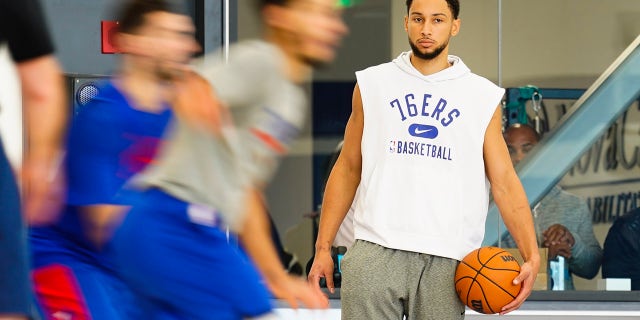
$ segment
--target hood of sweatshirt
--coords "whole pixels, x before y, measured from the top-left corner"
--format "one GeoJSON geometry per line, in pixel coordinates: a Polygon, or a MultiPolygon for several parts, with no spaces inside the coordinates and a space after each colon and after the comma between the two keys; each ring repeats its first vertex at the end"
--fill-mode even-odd
{"type": "Polygon", "coordinates": [[[392,62],[399,68],[410,75],[417,77],[427,82],[438,82],[455,79],[462,77],[469,74],[470,70],[459,57],[452,55],[448,55],[448,60],[451,66],[433,74],[428,75],[424,75],[413,66],[410,60],[411,55],[411,51],[401,53],[397,58],[395,58],[392,62]]]}

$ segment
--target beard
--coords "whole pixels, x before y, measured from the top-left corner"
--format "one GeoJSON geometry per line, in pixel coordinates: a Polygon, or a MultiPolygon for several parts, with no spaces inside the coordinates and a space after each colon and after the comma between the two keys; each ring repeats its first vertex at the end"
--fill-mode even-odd
{"type": "Polygon", "coordinates": [[[418,58],[425,60],[431,60],[439,56],[444,50],[446,48],[448,44],[448,40],[444,43],[441,45],[437,47],[431,52],[423,52],[409,39],[410,46],[414,55],[418,58]]]}

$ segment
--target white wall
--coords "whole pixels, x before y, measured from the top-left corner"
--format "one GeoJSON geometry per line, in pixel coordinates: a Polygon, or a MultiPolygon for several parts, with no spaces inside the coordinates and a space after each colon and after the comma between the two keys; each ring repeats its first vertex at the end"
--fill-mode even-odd
{"type": "MultiPolygon", "coordinates": [[[[593,82],[617,56],[640,32],[640,1],[630,0],[502,0],[502,50],[503,86],[510,87],[532,84],[543,87],[585,88],[593,82]]],[[[497,82],[498,76],[498,0],[476,0],[461,2],[461,32],[451,43],[450,53],[461,56],[467,65],[475,72],[497,82]]],[[[403,1],[393,1],[392,32],[393,54],[408,50],[405,33],[401,26],[406,9],[403,1]]]]}

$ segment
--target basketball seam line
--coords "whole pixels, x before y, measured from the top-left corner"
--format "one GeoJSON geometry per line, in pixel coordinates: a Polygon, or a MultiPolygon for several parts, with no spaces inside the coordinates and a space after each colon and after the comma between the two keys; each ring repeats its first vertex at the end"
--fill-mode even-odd
{"type": "MultiPolygon", "coordinates": [[[[496,256],[505,251],[500,251],[492,256],[484,263],[480,260],[480,251],[482,250],[478,250],[477,255],[477,260],[480,262],[481,266],[480,271],[479,269],[475,278],[474,276],[474,281],[476,281],[477,276],[482,273],[481,272],[481,271],[485,266],[487,264],[496,256]]],[[[478,283],[479,286],[483,295],[484,299],[487,303],[487,306],[494,315],[496,313],[488,302],[487,297],[482,286],[478,283]]],[[[502,289],[499,285],[498,287],[502,289]]],[[[489,281],[494,282],[490,280],[489,278],[489,281]]]]}
{"type": "MultiPolygon", "coordinates": [[[[467,292],[466,297],[467,298],[465,304],[468,304],[469,294],[474,283],[478,282],[481,291],[485,301],[488,301],[486,296],[482,287],[476,279],[479,274],[481,274],[481,270],[496,256],[506,251],[502,250],[492,256],[484,264],[480,259],[480,250],[478,250],[477,255],[477,261],[480,262],[481,266],[479,270],[477,270],[466,262],[462,261],[460,262],[466,265],[473,270],[476,271],[476,275],[472,279],[472,281],[467,292]]],[[[494,281],[487,277],[488,276],[483,275],[483,277],[492,283],[503,291],[510,296],[515,299],[515,296],[508,292],[494,281]]],[[[487,269],[493,270],[497,270],[516,271],[511,269],[496,269],[487,267],[487,269]]],[[[489,303],[487,303],[487,306],[494,315],[496,313],[491,307],[489,303]]]]}

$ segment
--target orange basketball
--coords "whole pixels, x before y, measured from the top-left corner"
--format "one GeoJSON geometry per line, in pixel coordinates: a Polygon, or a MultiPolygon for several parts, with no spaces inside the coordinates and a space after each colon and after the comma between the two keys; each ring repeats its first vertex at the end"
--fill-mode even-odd
{"type": "Polygon", "coordinates": [[[481,247],[468,254],[460,263],[457,268],[455,276],[455,285],[456,291],[461,301],[476,312],[487,314],[492,314],[499,313],[504,306],[514,300],[521,288],[521,284],[513,285],[513,279],[520,273],[520,265],[514,256],[500,248],[494,247],[481,247]]]}

